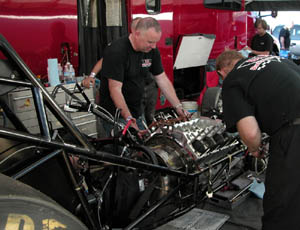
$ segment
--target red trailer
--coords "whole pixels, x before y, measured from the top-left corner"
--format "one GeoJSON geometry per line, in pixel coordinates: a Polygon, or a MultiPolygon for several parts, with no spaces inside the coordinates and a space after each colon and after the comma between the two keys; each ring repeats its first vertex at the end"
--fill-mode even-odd
{"type": "MultiPolygon", "coordinates": [[[[182,98],[189,99],[197,96],[202,89],[206,70],[214,64],[214,60],[226,47],[232,49],[240,49],[248,44],[255,32],[253,24],[254,18],[248,11],[261,10],[295,10],[300,8],[298,1],[266,1],[258,0],[252,1],[242,0],[238,1],[206,0],[128,0],[124,1],[48,0],[0,0],[0,32],[12,45],[35,74],[47,77],[47,59],[56,58],[64,63],[68,57],[75,68],[77,75],[88,73],[101,55],[101,51],[109,41],[127,33],[127,28],[133,18],[139,16],[144,17],[149,16],[154,17],[160,22],[163,32],[162,37],[158,45],[165,71],[182,98]],[[198,44],[196,39],[203,41],[198,44]],[[195,42],[186,47],[190,42],[195,42]]],[[[156,108],[161,108],[167,106],[164,97],[160,97],[156,108]]]]}
{"type": "MultiPolygon", "coordinates": [[[[236,160],[245,160],[241,155],[247,155],[245,146],[238,136],[225,134],[226,130],[224,125],[220,120],[210,119],[199,119],[200,123],[188,121],[184,124],[174,124],[171,130],[167,124],[165,131],[155,133],[147,142],[147,148],[125,127],[118,137],[96,140],[88,137],[81,132],[54,99],[36,78],[37,74],[46,75],[47,58],[56,58],[60,61],[71,60],[79,74],[88,73],[101,55],[102,50],[108,42],[127,32],[128,25],[135,16],[151,16],[158,19],[163,29],[163,36],[158,44],[162,57],[164,68],[177,90],[183,92],[183,98],[192,98],[200,92],[206,72],[213,68],[216,56],[226,48],[239,49],[247,44],[253,32],[253,18],[247,10],[267,9],[268,6],[277,9],[300,9],[300,1],[240,0],[129,0],[125,1],[55,0],[0,0],[0,33],[4,35],[9,42],[0,35],[0,84],[2,123],[0,130],[0,184],[0,229],[16,228],[41,229],[47,226],[51,229],[109,229],[113,228],[136,229],[152,229],[187,212],[198,205],[207,197],[229,185],[229,180],[237,178],[231,167],[237,166],[239,174],[245,171],[236,160]],[[34,110],[40,133],[33,135],[26,127],[4,98],[17,87],[31,89],[32,96],[18,94],[22,111],[22,115],[35,105],[34,110]],[[59,131],[51,125],[49,111],[64,127],[59,131]],[[23,184],[17,183],[12,178],[16,179],[41,191],[32,190],[23,184]],[[109,149],[106,145],[115,145],[112,153],[109,149]],[[13,128],[6,124],[7,118],[12,124],[13,128]],[[117,149],[122,150],[121,156],[117,154],[117,149]],[[23,58],[30,69],[23,63],[23,58]],[[199,134],[194,135],[195,128],[199,134]],[[13,45],[17,52],[9,44],[13,45]]],[[[102,114],[96,104],[77,103],[74,105],[88,113],[102,114]]],[[[69,90],[64,90],[62,105],[67,99],[71,104],[74,94],[69,90]]],[[[229,201],[238,204],[236,195],[229,201]]],[[[168,106],[168,103],[159,103],[158,107],[168,106]]],[[[245,194],[237,192],[243,199],[245,194]]],[[[267,165],[263,162],[263,171],[267,165]]],[[[115,120],[110,119],[115,126],[115,120]]],[[[249,181],[249,175],[244,174],[249,181]]]]}
{"type": "Polygon", "coordinates": [[[70,58],[74,66],[78,66],[78,37],[77,4],[76,0],[46,0],[48,1],[38,0],[19,1],[17,0],[0,0],[0,32],[10,43],[33,72],[37,75],[46,76],[47,72],[47,59],[52,58],[57,58],[61,60],[63,56],[63,50],[69,47],[70,53],[70,58]]]}

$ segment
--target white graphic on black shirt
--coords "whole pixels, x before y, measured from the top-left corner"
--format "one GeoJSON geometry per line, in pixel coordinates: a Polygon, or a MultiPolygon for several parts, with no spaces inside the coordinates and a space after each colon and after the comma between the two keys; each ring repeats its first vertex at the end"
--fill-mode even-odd
{"type": "Polygon", "coordinates": [[[281,62],[281,61],[279,56],[256,56],[249,59],[248,59],[237,67],[237,69],[243,68],[248,66],[250,67],[249,70],[256,71],[256,70],[258,71],[266,67],[266,65],[270,63],[271,62],[281,62]]]}
{"type": "Polygon", "coordinates": [[[142,59],[142,67],[147,68],[149,68],[152,64],[152,59],[142,59]]]}

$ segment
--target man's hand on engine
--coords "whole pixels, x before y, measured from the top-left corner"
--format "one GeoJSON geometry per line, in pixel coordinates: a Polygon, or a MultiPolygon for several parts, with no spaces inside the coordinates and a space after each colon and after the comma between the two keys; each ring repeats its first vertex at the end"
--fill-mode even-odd
{"type": "Polygon", "coordinates": [[[257,158],[261,158],[265,157],[265,156],[269,151],[269,143],[265,143],[267,144],[263,144],[260,148],[259,146],[258,150],[254,151],[251,152],[251,155],[257,158]]]}
{"type": "Polygon", "coordinates": [[[175,108],[175,109],[180,118],[180,120],[185,121],[187,121],[191,118],[192,114],[182,108],[182,106],[178,107],[175,108]]]}
{"type": "Polygon", "coordinates": [[[132,117],[130,120],[131,120],[131,125],[130,126],[137,130],[138,133],[140,131],[137,125],[136,119],[132,117]]]}

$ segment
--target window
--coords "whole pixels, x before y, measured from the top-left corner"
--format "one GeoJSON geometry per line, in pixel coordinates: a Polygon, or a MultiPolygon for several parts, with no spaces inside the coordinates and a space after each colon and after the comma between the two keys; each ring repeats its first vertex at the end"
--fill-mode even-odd
{"type": "Polygon", "coordinates": [[[291,40],[300,40],[300,25],[294,25],[295,26],[291,29],[290,34],[291,32],[291,40]]]}
{"type": "Polygon", "coordinates": [[[231,10],[241,10],[241,0],[204,0],[204,3],[205,7],[210,8],[218,9],[231,10]]]}
{"type": "MultiPolygon", "coordinates": [[[[294,25],[290,30],[290,35],[291,41],[293,44],[293,40],[300,40],[300,25],[296,24],[298,25],[294,25]]],[[[283,25],[279,25],[275,27],[272,33],[273,35],[274,36],[279,39],[279,35],[280,31],[283,27],[283,25]]]]}
{"type": "Polygon", "coordinates": [[[160,12],[161,8],[161,4],[160,0],[146,0],[146,9],[149,14],[156,14],[160,12]]]}
{"type": "Polygon", "coordinates": [[[280,25],[276,26],[272,32],[272,35],[278,39],[279,39],[279,35],[280,31],[283,27],[283,25],[280,25]]]}

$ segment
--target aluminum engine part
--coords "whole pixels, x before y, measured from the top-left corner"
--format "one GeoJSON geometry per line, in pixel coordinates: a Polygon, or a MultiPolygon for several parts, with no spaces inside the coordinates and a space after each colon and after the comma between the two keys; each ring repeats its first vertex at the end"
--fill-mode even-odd
{"type": "MultiPolygon", "coordinates": [[[[230,135],[225,130],[225,126],[221,120],[217,120],[206,117],[195,118],[189,121],[181,122],[175,119],[168,117],[167,121],[164,119],[157,121],[157,125],[151,135],[145,144],[149,147],[157,154],[160,164],[168,167],[168,168],[187,172],[188,173],[198,173],[198,183],[203,191],[207,190],[209,193],[220,188],[240,172],[243,167],[243,157],[238,155],[245,150],[245,146],[240,141],[238,135],[230,135]]],[[[171,176],[166,176],[163,180],[161,177],[157,185],[160,189],[160,196],[166,193],[170,187],[174,188],[178,183],[177,179],[171,176]],[[166,179],[168,183],[165,183],[166,179]]],[[[187,192],[192,188],[187,188],[180,192],[187,192]]]]}
{"type": "Polygon", "coordinates": [[[220,155],[221,152],[225,154],[236,145],[240,142],[236,140],[235,135],[231,135],[225,132],[226,127],[221,120],[217,120],[206,117],[200,117],[189,121],[174,123],[171,125],[169,121],[167,121],[165,126],[161,126],[159,130],[158,128],[153,135],[154,136],[160,133],[164,133],[165,136],[170,136],[177,144],[181,146],[183,152],[187,162],[191,160],[195,162],[200,163],[216,154],[220,155]]]}
{"type": "Polygon", "coordinates": [[[185,143],[186,146],[193,155],[195,160],[202,159],[205,155],[206,152],[211,151],[224,145],[226,141],[226,137],[222,134],[225,130],[225,125],[219,120],[215,120],[205,117],[203,117],[180,123],[174,125],[173,130],[175,132],[182,132],[182,133],[186,140],[185,143]]]}

